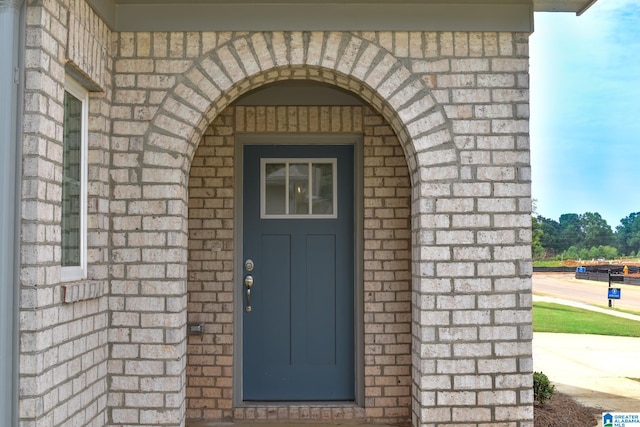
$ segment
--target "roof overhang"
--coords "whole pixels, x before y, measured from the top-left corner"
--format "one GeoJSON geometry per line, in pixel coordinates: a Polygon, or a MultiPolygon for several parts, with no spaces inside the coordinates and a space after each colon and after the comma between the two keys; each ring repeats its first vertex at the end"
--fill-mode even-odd
{"type": "Polygon", "coordinates": [[[572,12],[580,15],[593,5],[598,0],[533,0],[534,7],[534,11],[539,12],[572,12]]]}
{"type": "Polygon", "coordinates": [[[323,0],[196,0],[183,1],[174,0],[88,0],[89,4],[114,31],[271,31],[286,30],[291,31],[314,30],[358,31],[518,31],[531,32],[533,28],[533,12],[538,11],[582,13],[597,0],[391,0],[352,0],[327,2],[323,0]]]}

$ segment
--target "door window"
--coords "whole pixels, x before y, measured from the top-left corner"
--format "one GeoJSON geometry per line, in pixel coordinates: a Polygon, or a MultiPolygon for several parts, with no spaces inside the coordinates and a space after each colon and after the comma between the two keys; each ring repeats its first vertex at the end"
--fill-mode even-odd
{"type": "Polygon", "coordinates": [[[337,188],[336,159],[302,159],[298,158],[286,159],[267,159],[261,159],[261,218],[267,219],[288,218],[337,218],[337,188]]]}

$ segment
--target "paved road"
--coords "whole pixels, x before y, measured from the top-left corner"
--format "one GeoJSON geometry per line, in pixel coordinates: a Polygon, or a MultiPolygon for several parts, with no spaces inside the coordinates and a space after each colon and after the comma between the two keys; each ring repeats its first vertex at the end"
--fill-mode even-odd
{"type": "MultiPolygon", "coordinates": [[[[576,280],[574,273],[534,273],[532,281],[534,294],[539,295],[546,295],[581,302],[598,306],[607,306],[608,302],[607,297],[607,293],[608,283],[583,280],[576,280]]],[[[615,284],[615,287],[621,288],[622,299],[618,300],[614,300],[614,308],[633,311],[640,313],[640,286],[615,284]]]]}

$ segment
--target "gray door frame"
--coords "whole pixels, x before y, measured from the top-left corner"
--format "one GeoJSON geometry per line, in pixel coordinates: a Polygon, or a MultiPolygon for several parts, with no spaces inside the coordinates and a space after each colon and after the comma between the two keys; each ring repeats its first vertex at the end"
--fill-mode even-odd
{"type": "MultiPolygon", "coordinates": [[[[252,403],[245,403],[242,395],[243,375],[243,347],[242,343],[243,325],[243,308],[244,296],[242,283],[243,273],[243,159],[244,145],[270,144],[301,145],[325,145],[352,144],[354,148],[354,218],[354,251],[355,305],[354,309],[355,363],[355,405],[364,406],[364,302],[363,279],[363,217],[364,210],[363,189],[364,185],[363,134],[343,133],[322,134],[318,133],[282,133],[278,134],[238,133],[235,135],[234,206],[234,305],[233,386],[233,407],[256,404],[252,403]]],[[[331,405],[331,402],[324,402],[323,405],[331,405]]]]}

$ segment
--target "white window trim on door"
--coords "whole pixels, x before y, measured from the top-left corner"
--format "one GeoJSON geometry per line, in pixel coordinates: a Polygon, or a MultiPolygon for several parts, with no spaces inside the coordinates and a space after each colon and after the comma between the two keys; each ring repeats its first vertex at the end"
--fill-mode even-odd
{"type": "Polygon", "coordinates": [[[80,171],[80,223],[79,227],[80,241],[79,265],[69,266],[61,266],[61,281],[65,282],[85,279],[87,276],[87,182],[88,113],[88,91],[75,80],[67,75],[65,79],[65,91],[76,98],[81,101],[82,106],[81,119],[81,153],[79,161],[81,166],[80,171]]]}
{"type": "MultiPolygon", "coordinates": [[[[266,219],[334,219],[338,217],[338,209],[337,190],[338,186],[337,179],[337,159],[333,158],[262,158],[260,164],[261,169],[260,174],[260,188],[261,218],[266,219]],[[310,166],[313,164],[328,164],[332,165],[332,196],[333,210],[331,214],[317,214],[312,212],[312,198],[309,199],[309,213],[301,214],[290,213],[289,198],[289,168],[291,164],[307,164],[310,166]],[[287,193],[285,197],[285,213],[281,214],[271,214],[267,213],[267,193],[266,189],[267,185],[266,166],[269,164],[286,164],[286,180],[285,189],[287,193]]],[[[312,186],[313,175],[309,173],[309,185],[312,186]]]]}

